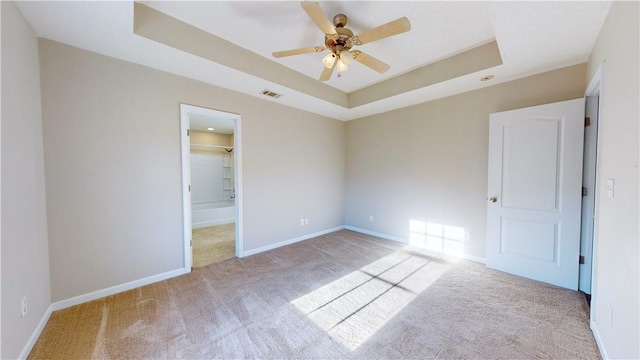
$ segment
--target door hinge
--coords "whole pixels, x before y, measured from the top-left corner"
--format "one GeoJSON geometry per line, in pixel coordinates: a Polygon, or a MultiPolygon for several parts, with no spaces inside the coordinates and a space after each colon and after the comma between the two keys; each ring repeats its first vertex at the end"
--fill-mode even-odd
{"type": "Polygon", "coordinates": [[[191,185],[188,185],[188,191],[189,193],[191,189],[191,185]]]}
{"type": "Polygon", "coordinates": [[[192,240],[190,240],[190,241],[190,245],[192,248],[193,244],[192,240]]]}
{"type": "Polygon", "coordinates": [[[190,136],[190,129],[187,129],[187,136],[190,136]]]}
{"type": "Polygon", "coordinates": [[[586,187],[582,187],[582,196],[584,197],[588,196],[588,189],[586,187]]]}
{"type": "Polygon", "coordinates": [[[579,264],[585,264],[585,260],[584,256],[580,255],[579,258],[579,264]]]}
{"type": "Polygon", "coordinates": [[[585,127],[587,127],[591,125],[590,117],[585,117],[585,127]]]}

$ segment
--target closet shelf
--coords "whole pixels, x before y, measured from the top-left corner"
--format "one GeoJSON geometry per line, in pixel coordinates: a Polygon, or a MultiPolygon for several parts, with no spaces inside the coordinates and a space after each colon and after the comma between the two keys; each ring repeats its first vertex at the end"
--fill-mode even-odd
{"type": "Polygon", "coordinates": [[[229,149],[233,149],[235,147],[229,146],[213,145],[205,144],[191,143],[190,146],[206,147],[215,148],[229,149]]]}

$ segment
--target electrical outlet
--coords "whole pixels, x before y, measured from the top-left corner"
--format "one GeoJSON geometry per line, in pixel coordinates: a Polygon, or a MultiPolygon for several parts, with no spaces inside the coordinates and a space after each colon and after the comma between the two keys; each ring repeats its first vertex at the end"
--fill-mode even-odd
{"type": "Polygon", "coordinates": [[[301,220],[300,218],[300,226],[304,226],[305,225],[305,221],[303,217],[301,220]]]}
{"type": "Polygon", "coordinates": [[[372,222],[374,221],[374,219],[373,215],[369,215],[369,221],[372,222]]]}
{"type": "Polygon", "coordinates": [[[26,296],[22,298],[21,303],[21,317],[23,318],[27,315],[28,309],[27,297],[26,296]]]}
{"type": "Polygon", "coordinates": [[[304,224],[307,225],[309,224],[309,219],[307,218],[304,219],[304,224]]]}

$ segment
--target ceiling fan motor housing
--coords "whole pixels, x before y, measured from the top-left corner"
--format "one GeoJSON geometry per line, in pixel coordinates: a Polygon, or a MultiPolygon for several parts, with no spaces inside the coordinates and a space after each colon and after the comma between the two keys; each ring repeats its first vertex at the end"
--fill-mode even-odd
{"type": "Polygon", "coordinates": [[[333,22],[336,28],[335,29],[338,34],[337,40],[332,37],[325,36],[325,43],[326,47],[330,49],[334,53],[338,54],[344,50],[350,50],[353,45],[351,39],[354,35],[352,31],[344,27],[347,22],[347,16],[343,14],[338,14],[333,17],[333,22]]]}

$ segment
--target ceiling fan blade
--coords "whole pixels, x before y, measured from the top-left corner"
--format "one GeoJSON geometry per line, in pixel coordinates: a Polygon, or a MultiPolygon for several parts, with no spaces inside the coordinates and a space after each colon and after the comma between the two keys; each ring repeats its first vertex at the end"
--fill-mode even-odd
{"type": "Polygon", "coordinates": [[[317,2],[307,2],[305,1],[300,3],[304,10],[313,21],[320,30],[326,35],[332,35],[337,38],[338,35],[332,23],[328,18],[320,6],[317,2]]]}
{"type": "Polygon", "coordinates": [[[411,29],[411,25],[409,21],[406,17],[400,18],[367,31],[361,34],[352,37],[351,41],[356,45],[361,45],[409,31],[411,29]]]}
{"type": "Polygon", "coordinates": [[[284,57],[303,54],[324,51],[326,48],[322,46],[315,46],[317,47],[312,47],[295,49],[282,51],[274,52],[271,54],[276,58],[284,57]]]}
{"type": "Polygon", "coordinates": [[[323,66],[323,70],[319,79],[321,81],[326,81],[330,79],[337,62],[336,60],[331,68],[326,68],[328,67],[323,66]]]}
{"type": "Polygon", "coordinates": [[[370,68],[380,73],[386,72],[391,66],[377,59],[358,50],[351,51],[354,55],[353,59],[370,68]]]}

